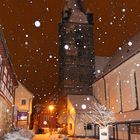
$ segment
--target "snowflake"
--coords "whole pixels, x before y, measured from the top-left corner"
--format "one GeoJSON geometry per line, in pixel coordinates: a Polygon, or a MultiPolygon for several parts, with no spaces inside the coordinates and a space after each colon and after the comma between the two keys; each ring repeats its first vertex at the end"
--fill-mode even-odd
{"type": "Polygon", "coordinates": [[[122,50],[122,48],[120,47],[117,49],[122,50]]]}
{"type": "Polygon", "coordinates": [[[122,12],[125,12],[127,10],[124,8],[123,7],[122,12]]]}
{"type": "Polygon", "coordinates": [[[67,50],[70,48],[68,47],[70,46],[66,45],[63,47],[67,50]]]}
{"type": "Polygon", "coordinates": [[[132,46],[133,43],[130,41],[128,43],[129,46],[132,46]]]}
{"type": "Polygon", "coordinates": [[[49,58],[52,58],[52,55],[49,55],[49,58]]]}
{"type": "Polygon", "coordinates": [[[83,110],[87,108],[88,107],[84,104],[82,104],[81,107],[83,110]]]}
{"type": "Polygon", "coordinates": [[[101,70],[97,70],[97,73],[101,73],[101,70]]]}
{"type": "Polygon", "coordinates": [[[136,64],[137,68],[138,66],[139,68],[140,64],[136,64]]]}
{"type": "Polygon", "coordinates": [[[115,15],[113,18],[116,19],[115,15]]]}
{"type": "Polygon", "coordinates": [[[35,21],[35,25],[36,27],[40,27],[41,25],[40,21],[35,21]]]}
{"type": "Polygon", "coordinates": [[[99,20],[100,23],[102,20],[101,16],[98,20],[99,20]]]}
{"type": "Polygon", "coordinates": [[[25,42],[25,45],[28,45],[28,42],[25,42]]]}

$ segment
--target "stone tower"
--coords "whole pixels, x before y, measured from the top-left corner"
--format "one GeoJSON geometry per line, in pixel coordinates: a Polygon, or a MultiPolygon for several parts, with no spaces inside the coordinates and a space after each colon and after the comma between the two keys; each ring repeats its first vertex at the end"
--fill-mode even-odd
{"type": "Polygon", "coordinates": [[[92,13],[88,11],[86,13],[83,7],[82,2],[81,0],[66,0],[66,4],[62,13],[62,20],[59,26],[60,50],[59,48],[60,64],[60,72],[59,82],[61,90],[62,96],[64,97],[70,94],[75,95],[88,95],[92,94],[91,86],[94,79],[94,58],[93,37],[93,17],[92,13]]]}

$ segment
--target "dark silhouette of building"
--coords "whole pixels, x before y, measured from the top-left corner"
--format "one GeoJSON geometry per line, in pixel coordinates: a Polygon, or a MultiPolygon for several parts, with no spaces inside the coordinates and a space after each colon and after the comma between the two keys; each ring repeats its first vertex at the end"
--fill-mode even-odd
{"type": "Polygon", "coordinates": [[[62,13],[62,20],[59,26],[60,50],[59,48],[60,56],[60,81],[59,81],[61,92],[60,94],[64,97],[63,98],[70,94],[75,95],[88,95],[92,94],[91,86],[94,78],[94,58],[93,37],[93,14],[89,11],[85,12],[81,0],[66,0],[66,5],[62,13]]]}

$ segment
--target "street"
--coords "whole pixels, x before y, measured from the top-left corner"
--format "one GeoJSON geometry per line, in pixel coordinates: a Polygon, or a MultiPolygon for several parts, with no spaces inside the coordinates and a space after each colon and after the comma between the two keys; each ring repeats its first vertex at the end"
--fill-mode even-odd
{"type": "Polygon", "coordinates": [[[37,136],[36,134],[32,140],[48,140],[51,139],[47,136],[49,135],[42,134],[38,134],[37,136]]]}
{"type": "MultiPolygon", "coordinates": [[[[50,138],[48,134],[38,134],[34,136],[32,140],[59,140],[57,139],[62,140],[65,138],[58,138],[58,135],[54,135],[51,137],[50,138]]],[[[96,140],[98,139],[88,138],[76,138],[70,137],[67,139],[72,140],[96,140]]]]}

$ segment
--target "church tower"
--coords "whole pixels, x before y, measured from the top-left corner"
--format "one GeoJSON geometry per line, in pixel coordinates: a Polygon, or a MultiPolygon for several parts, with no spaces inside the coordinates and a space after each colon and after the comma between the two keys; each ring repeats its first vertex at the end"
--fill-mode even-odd
{"type": "Polygon", "coordinates": [[[62,20],[60,24],[59,25],[59,32],[60,46],[59,50],[60,62],[59,82],[62,93],[63,94],[59,95],[65,97],[70,94],[75,95],[88,95],[92,94],[92,90],[91,86],[94,79],[94,58],[93,37],[93,17],[92,13],[88,11],[86,13],[83,7],[82,2],[81,0],[66,0],[66,4],[62,13],[62,20]]]}

